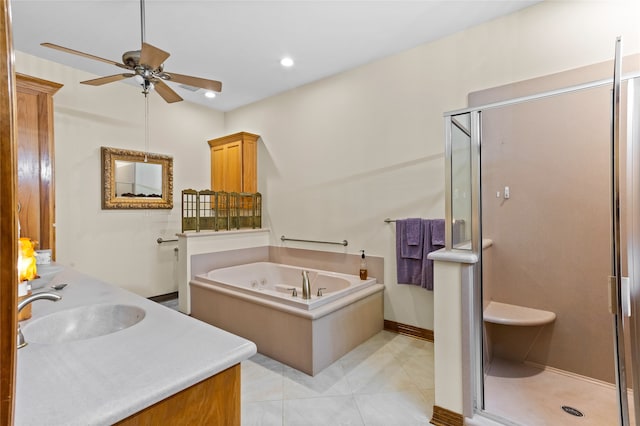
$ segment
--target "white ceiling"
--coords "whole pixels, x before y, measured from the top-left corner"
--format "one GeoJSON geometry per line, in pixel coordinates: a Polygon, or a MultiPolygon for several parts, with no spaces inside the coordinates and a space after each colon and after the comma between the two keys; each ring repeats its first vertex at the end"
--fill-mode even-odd
{"type": "MultiPolygon", "coordinates": [[[[171,53],[164,70],[223,81],[222,93],[212,100],[204,97],[202,91],[194,93],[172,83],[173,88],[185,99],[225,112],[299,86],[420,45],[529,6],[538,1],[466,0],[358,1],[288,1],[146,0],[145,5],[146,42],[171,53]],[[291,56],[295,61],[295,67],[285,69],[278,63],[283,56],[291,56]]],[[[12,0],[14,46],[18,50],[102,76],[122,72],[118,67],[39,46],[43,42],[49,42],[119,62],[123,52],[141,48],[140,4],[138,0],[12,0]]]]}

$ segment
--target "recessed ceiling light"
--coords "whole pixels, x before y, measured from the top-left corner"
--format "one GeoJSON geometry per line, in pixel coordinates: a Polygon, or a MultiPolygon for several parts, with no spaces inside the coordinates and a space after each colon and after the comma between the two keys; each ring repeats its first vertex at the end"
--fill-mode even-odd
{"type": "Polygon", "coordinates": [[[216,97],[216,93],[212,91],[206,91],[204,94],[204,96],[211,99],[216,97]]]}
{"type": "Polygon", "coordinates": [[[293,59],[289,57],[284,57],[280,62],[282,66],[286,67],[290,67],[294,65],[294,63],[293,59]]]}

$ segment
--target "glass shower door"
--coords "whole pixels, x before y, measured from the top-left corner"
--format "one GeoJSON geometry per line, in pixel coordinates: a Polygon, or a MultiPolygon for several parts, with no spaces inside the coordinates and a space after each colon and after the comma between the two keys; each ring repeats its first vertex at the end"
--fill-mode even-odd
{"type": "MultiPolygon", "coordinates": [[[[640,382],[640,253],[640,190],[640,78],[628,80],[626,88],[626,122],[624,126],[626,138],[626,172],[627,180],[625,213],[627,229],[626,233],[627,237],[627,271],[629,278],[629,286],[624,288],[622,301],[623,307],[623,335],[626,341],[626,365],[630,366],[627,383],[629,388],[640,382]]],[[[626,402],[629,409],[629,424],[637,424],[635,418],[640,406],[640,392],[626,391],[620,393],[622,399],[626,402]]]]}
{"type": "Polygon", "coordinates": [[[453,112],[446,115],[447,167],[447,248],[470,249],[479,256],[469,300],[470,335],[462,335],[472,352],[465,364],[475,373],[467,387],[473,389],[467,409],[506,424],[570,424],[577,420],[586,425],[636,425],[634,413],[640,406],[640,395],[630,389],[633,383],[640,383],[640,291],[640,78],[621,82],[620,41],[616,44],[614,91],[609,79],[453,112]],[[536,326],[483,323],[483,308],[492,300],[517,307],[556,313],[555,321],[536,326]],[[494,242],[484,253],[479,247],[483,237],[494,242]]]}
{"type": "Polygon", "coordinates": [[[625,315],[624,311],[626,295],[626,288],[623,284],[622,252],[621,207],[621,192],[620,183],[622,157],[620,127],[621,65],[621,39],[617,38],[616,42],[614,64],[614,71],[612,97],[611,144],[611,258],[610,295],[609,305],[613,318],[615,374],[616,386],[618,396],[619,424],[625,426],[629,425],[629,415],[627,395],[627,384],[625,360],[625,343],[623,322],[625,315]]]}

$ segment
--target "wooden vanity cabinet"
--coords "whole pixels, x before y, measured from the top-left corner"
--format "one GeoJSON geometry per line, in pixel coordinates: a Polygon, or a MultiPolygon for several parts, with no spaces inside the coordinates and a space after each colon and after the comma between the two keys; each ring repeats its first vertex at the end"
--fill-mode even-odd
{"type": "Polygon", "coordinates": [[[116,426],[170,425],[208,425],[241,426],[241,403],[240,394],[241,368],[240,363],[196,384],[149,407],[117,423],[116,426]]]}
{"type": "Polygon", "coordinates": [[[253,193],[257,192],[257,142],[259,135],[243,132],[237,133],[214,139],[208,141],[211,157],[211,189],[215,191],[238,192],[246,192],[253,193]]]}

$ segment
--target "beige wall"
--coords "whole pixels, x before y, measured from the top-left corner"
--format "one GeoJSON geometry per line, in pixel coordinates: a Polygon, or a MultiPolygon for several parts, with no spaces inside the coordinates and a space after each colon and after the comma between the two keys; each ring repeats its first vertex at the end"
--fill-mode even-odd
{"type": "Polygon", "coordinates": [[[150,151],[174,156],[174,209],[168,210],[101,210],[101,176],[100,147],[104,146],[145,151],[144,120],[144,98],[139,88],[119,83],[98,87],[82,85],[78,82],[96,76],[16,51],[16,71],[65,84],[54,97],[55,109],[56,228],[58,261],[103,280],[120,286],[144,296],[153,296],[177,290],[175,243],[156,244],[157,237],[172,238],[181,230],[181,190],[185,188],[207,188],[210,176],[207,139],[223,134],[223,114],[191,103],[167,104],[156,94],[152,94],[150,100],[150,151]]]}
{"type": "Polygon", "coordinates": [[[383,223],[384,217],[399,218],[418,216],[434,218],[444,216],[443,111],[465,107],[467,94],[474,91],[606,60],[612,58],[615,36],[624,35],[626,52],[640,51],[640,37],[636,18],[640,10],[633,2],[545,2],[526,10],[465,31],[452,36],[273,97],[226,114],[225,125],[228,132],[246,130],[262,135],[263,141],[259,155],[259,190],[265,194],[265,207],[274,239],[283,234],[291,237],[327,240],[349,239],[348,251],[354,253],[360,249],[385,258],[385,318],[433,330],[433,294],[422,289],[396,284],[394,226],[383,223]]]}
{"type": "MultiPolygon", "coordinates": [[[[395,284],[394,226],[383,222],[385,217],[444,217],[443,112],[466,106],[467,93],[612,58],[614,36],[625,35],[627,52],[640,51],[637,22],[638,6],[631,2],[545,2],[531,8],[448,37],[224,114],[208,111],[192,105],[165,105],[152,97],[153,151],[174,155],[176,174],[175,189],[208,186],[209,164],[200,147],[202,141],[241,130],[260,134],[258,187],[264,195],[264,226],[272,228],[272,245],[280,244],[279,236],[336,241],[349,240],[347,249],[337,246],[326,250],[355,254],[360,249],[385,258],[385,318],[433,330],[433,294],[422,289],[395,284]]],[[[173,249],[170,245],[156,246],[155,239],[179,230],[179,208],[169,212],[101,212],[99,194],[98,146],[116,145],[132,149],[143,148],[142,97],[135,89],[118,83],[97,89],[76,84],[87,77],[86,73],[18,54],[17,70],[66,84],[56,97],[58,250],[60,260],[87,272],[145,295],[161,294],[178,288],[172,275],[173,249]],[[144,257],[139,272],[133,272],[133,255],[144,257]]],[[[287,244],[291,247],[314,249],[318,246],[287,244]]]]}

